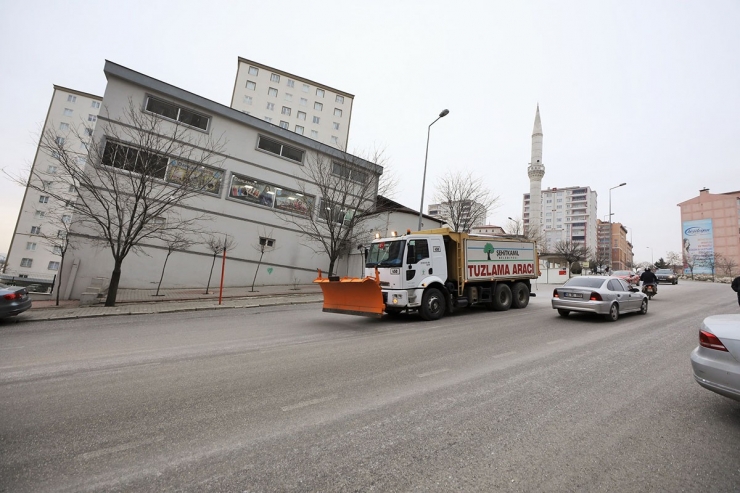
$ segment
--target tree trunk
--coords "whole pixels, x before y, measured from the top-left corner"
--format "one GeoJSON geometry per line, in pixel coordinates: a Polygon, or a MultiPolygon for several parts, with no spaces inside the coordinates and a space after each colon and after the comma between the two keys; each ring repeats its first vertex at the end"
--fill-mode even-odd
{"type": "Polygon", "coordinates": [[[212,272],[215,265],[215,261],[217,256],[217,252],[214,252],[212,264],[212,267],[209,274],[209,277],[205,294],[209,294],[210,281],[211,281],[212,276],[212,272]]]}
{"type": "Polygon", "coordinates": [[[168,259],[172,252],[170,251],[169,250],[166,256],[161,275],[157,290],[155,296],[159,296],[159,293],[164,274],[165,272],[166,266],[168,259]]]}
{"type": "Polygon", "coordinates": [[[59,270],[57,287],[56,300],[56,306],[60,305],[59,304],[60,294],[61,289],[62,277],[63,268],[65,253],[64,255],[64,251],[61,256],[60,266],[59,270]]]}
{"type": "Polygon", "coordinates": [[[332,257],[334,258],[330,258],[329,271],[329,275],[335,275],[334,272],[334,268],[336,264],[337,257],[332,257]]]}
{"type": "Polygon", "coordinates": [[[110,281],[107,298],[104,306],[111,307],[115,306],[118,288],[120,280],[121,272],[122,260],[116,259],[110,281]]]}
{"type": "Polygon", "coordinates": [[[262,259],[264,254],[264,245],[261,249],[261,253],[257,268],[256,269],[251,288],[250,292],[254,292],[254,286],[261,262],[262,259]]]}

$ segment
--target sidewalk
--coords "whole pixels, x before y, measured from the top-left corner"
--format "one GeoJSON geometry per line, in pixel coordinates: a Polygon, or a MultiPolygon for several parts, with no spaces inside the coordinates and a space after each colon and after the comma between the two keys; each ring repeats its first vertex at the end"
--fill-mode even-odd
{"type": "Polygon", "coordinates": [[[34,301],[31,309],[17,316],[6,319],[3,323],[55,320],[124,315],[167,313],[189,311],[214,310],[230,308],[247,308],[265,306],[317,303],[323,301],[320,287],[315,284],[302,285],[260,286],[255,288],[255,292],[251,292],[249,286],[224,288],[222,304],[218,305],[219,289],[211,289],[207,295],[204,289],[161,289],[159,296],[155,296],[156,290],[140,289],[119,289],[115,307],[106,307],[101,304],[80,307],[78,300],[61,301],[57,307],[54,295],[49,300],[34,301]]]}

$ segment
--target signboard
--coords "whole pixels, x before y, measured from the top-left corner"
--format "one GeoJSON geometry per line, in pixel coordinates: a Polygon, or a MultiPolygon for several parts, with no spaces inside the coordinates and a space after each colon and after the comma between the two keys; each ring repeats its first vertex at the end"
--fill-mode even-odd
{"type": "Polygon", "coordinates": [[[465,275],[467,279],[488,279],[501,277],[512,278],[516,277],[527,278],[537,277],[534,260],[534,243],[475,240],[467,240],[466,245],[466,258],[467,262],[465,275]]]}
{"type": "Polygon", "coordinates": [[[702,220],[685,221],[682,225],[683,243],[682,252],[683,258],[684,274],[689,275],[692,273],[691,265],[693,265],[693,274],[712,274],[712,267],[708,264],[707,260],[713,261],[714,256],[713,233],[712,219],[700,219],[702,220]]]}

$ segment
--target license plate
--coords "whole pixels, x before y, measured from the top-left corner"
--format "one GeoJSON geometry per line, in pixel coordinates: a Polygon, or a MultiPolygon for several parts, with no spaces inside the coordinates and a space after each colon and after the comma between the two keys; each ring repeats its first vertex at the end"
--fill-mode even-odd
{"type": "Polygon", "coordinates": [[[568,292],[562,294],[564,294],[564,297],[571,298],[581,298],[584,296],[580,293],[566,293],[568,292]]]}

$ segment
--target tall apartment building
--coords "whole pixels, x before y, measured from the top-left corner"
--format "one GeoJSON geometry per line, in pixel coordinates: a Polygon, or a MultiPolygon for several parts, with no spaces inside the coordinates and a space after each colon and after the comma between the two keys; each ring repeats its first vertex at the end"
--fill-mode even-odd
{"type": "MultiPolygon", "coordinates": [[[[453,208],[455,212],[459,216],[457,222],[461,230],[466,232],[470,232],[472,228],[482,226],[486,224],[486,213],[481,211],[483,205],[474,201],[468,200],[464,201],[453,202],[453,208]]],[[[428,204],[428,215],[445,222],[448,227],[453,228],[453,222],[456,222],[450,217],[453,215],[451,211],[450,203],[428,204]]]]}
{"type": "MultiPolygon", "coordinates": [[[[553,252],[556,244],[560,241],[571,241],[579,243],[590,249],[595,249],[597,245],[597,193],[588,187],[549,188],[541,192],[541,208],[539,222],[542,226],[542,252],[553,252]]],[[[530,217],[530,194],[523,194],[523,220],[525,231],[534,218],[530,217]]]]}
{"type": "Polygon", "coordinates": [[[352,108],[354,96],[346,92],[240,57],[231,104],[232,108],[243,112],[285,129],[342,150],[347,148],[352,108]]]}
{"type": "Polygon", "coordinates": [[[740,191],[715,194],[710,193],[708,188],[703,188],[697,196],[678,204],[681,216],[684,269],[686,274],[691,274],[689,263],[693,266],[693,274],[711,274],[711,263],[707,261],[710,255],[716,262],[715,271],[727,276],[724,270],[725,260],[734,261],[736,275],[740,261],[740,191]]]}
{"type": "MultiPolygon", "coordinates": [[[[23,199],[3,273],[5,278],[16,277],[45,282],[52,280],[60,267],[60,252],[58,239],[64,235],[71,218],[71,212],[67,206],[69,202],[58,202],[43,193],[27,187],[23,199]]],[[[71,149],[80,151],[79,165],[84,166],[84,156],[94,131],[101,105],[102,97],[55,85],[41,136],[49,132],[55,133],[71,149]]],[[[57,161],[39,146],[35,155],[29,180],[43,184],[43,188],[65,186],[55,182],[54,177],[58,170],[57,161]]],[[[62,194],[73,200],[75,196],[74,190],[61,190],[62,194]]]]}
{"type": "Polygon", "coordinates": [[[627,228],[620,223],[611,223],[603,221],[597,219],[598,243],[598,258],[606,260],[608,265],[610,242],[611,244],[611,270],[623,270],[628,269],[634,266],[634,259],[633,246],[627,238],[627,228]]]}

